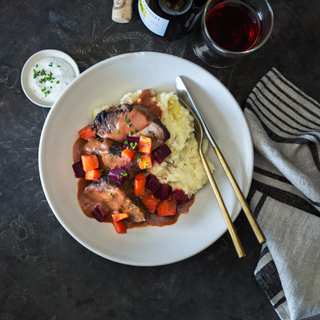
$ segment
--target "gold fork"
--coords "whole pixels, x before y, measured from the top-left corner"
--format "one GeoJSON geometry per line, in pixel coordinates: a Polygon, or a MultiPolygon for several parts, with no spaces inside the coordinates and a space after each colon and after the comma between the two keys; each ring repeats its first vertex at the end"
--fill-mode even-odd
{"type": "Polygon", "coordinates": [[[215,141],[212,135],[200,113],[192,99],[182,79],[178,76],[176,79],[176,87],[178,95],[181,101],[183,101],[186,108],[192,112],[192,114],[196,117],[199,124],[204,131],[216,154],[237,197],[245,214],[254,233],[256,237],[260,244],[266,243],[266,239],[251,210],[238,184],[223,155],[215,141]]]}
{"type": "Polygon", "coordinates": [[[204,133],[202,127],[199,122],[198,117],[194,113],[183,100],[179,98],[180,103],[188,109],[194,118],[195,122],[195,134],[198,144],[198,151],[204,167],[210,183],[225,221],[232,240],[239,258],[242,258],[246,256],[243,248],[237,233],[231,219],[220,192],[218,187],[213,176],[212,172],[211,172],[202,149],[204,133]]]}

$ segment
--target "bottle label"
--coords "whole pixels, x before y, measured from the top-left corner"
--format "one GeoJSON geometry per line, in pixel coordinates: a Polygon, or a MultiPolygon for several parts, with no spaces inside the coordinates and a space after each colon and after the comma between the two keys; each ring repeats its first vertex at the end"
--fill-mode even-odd
{"type": "Polygon", "coordinates": [[[142,21],[149,30],[156,34],[160,36],[164,36],[166,30],[169,22],[169,20],[165,19],[164,19],[153,12],[147,4],[145,0],[139,0],[138,10],[142,21]]]}

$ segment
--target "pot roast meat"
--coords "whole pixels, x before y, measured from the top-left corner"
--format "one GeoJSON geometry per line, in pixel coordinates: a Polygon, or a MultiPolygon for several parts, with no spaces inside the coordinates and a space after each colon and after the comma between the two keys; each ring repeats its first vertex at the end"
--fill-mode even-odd
{"type": "Polygon", "coordinates": [[[122,104],[117,106],[113,106],[106,111],[104,109],[102,112],[98,113],[94,121],[93,129],[96,135],[103,138],[108,138],[120,142],[124,141],[119,141],[119,137],[123,135],[122,134],[120,126],[123,125],[123,121],[125,124],[128,117],[134,106],[127,104],[122,104]],[[121,131],[118,133],[117,135],[117,131],[121,131]],[[115,136],[115,138],[112,137],[115,136]]]}
{"type": "Polygon", "coordinates": [[[166,128],[158,118],[157,118],[146,127],[137,133],[137,136],[146,136],[151,138],[152,140],[152,150],[156,149],[158,147],[164,143],[164,142],[170,138],[170,134],[166,128]],[[164,128],[165,130],[162,129],[164,128]]]}
{"type": "Polygon", "coordinates": [[[95,138],[90,138],[88,142],[83,146],[82,153],[87,154],[96,154],[99,160],[100,168],[106,171],[112,170],[115,166],[122,167],[126,170],[128,176],[128,181],[130,182],[134,179],[136,174],[140,171],[140,169],[136,162],[128,163],[121,157],[121,154],[124,149],[123,144],[106,138],[105,139],[97,137],[95,138]]]}
{"type": "Polygon", "coordinates": [[[106,175],[99,179],[92,182],[85,188],[83,194],[83,198],[90,199],[86,201],[92,201],[92,203],[100,203],[103,208],[108,209],[114,212],[123,212],[129,214],[128,220],[132,222],[141,222],[145,221],[148,217],[149,212],[148,211],[140,199],[136,197],[122,186],[121,187],[108,176],[106,175]]]}
{"type": "Polygon", "coordinates": [[[107,138],[119,142],[124,142],[126,136],[139,136],[144,135],[150,137],[153,142],[153,150],[170,138],[170,134],[166,127],[162,123],[160,119],[149,109],[140,105],[135,104],[131,105],[127,104],[121,104],[117,106],[113,106],[106,111],[105,110],[96,115],[94,122],[94,126],[93,126],[95,134],[102,138],[107,138]]]}

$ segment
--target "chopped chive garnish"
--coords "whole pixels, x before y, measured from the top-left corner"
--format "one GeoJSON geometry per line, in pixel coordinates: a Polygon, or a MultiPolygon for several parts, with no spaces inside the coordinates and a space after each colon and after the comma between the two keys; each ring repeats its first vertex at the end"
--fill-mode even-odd
{"type": "Polygon", "coordinates": [[[129,123],[130,122],[129,118],[127,121],[126,119],[126,123],[129,123]]]}
{"type": "Polygon", "coordinates": [[[128,124],[129,129],[132,125],[133,124],[128,124]]]}
{"type": "Polygon", "coordinates": [[[124,144],[127,145],[128,143],[128,141],[124,141],[124,144]]]}
{"type": "Polygon", "coordinates": [[[116,132],[117,134],[121,132],[119,131],[118,129],[116,132]]]}
{"type": "Polygon", "coordinates": [[[53,66],[51,61],[50,64],[47,66],[52,67],[53,66]]]}
{"type": "Polygon", "coordinates": [[[59,84],[60,82],[61,81],[56,81],[56,84],[59,84]]]}
{"type": "Polygon", "coordinates": [[[33,77],[34,79],[38,76],[40,75],[40,71],[33,70],[34,72],[33,77]]]}

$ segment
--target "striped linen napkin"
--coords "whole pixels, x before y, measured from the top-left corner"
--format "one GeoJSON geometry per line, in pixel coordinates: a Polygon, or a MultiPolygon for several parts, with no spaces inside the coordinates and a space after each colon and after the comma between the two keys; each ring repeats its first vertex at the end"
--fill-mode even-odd
{"type": "Polygon", "coordinates": [[[267,243],[263,245],[255,273],[256,280],[265,292],[279,316],[283,320],[289,319],[293,320],[306,318],[320,314],[320,157],[320,104],[305,94],[281,75],[276,69],[272,69],[256,85],[248,98],[244,112],[249,125],[255,149],[254,173],[251,189],[248,196],[248,201],[267,239],[267,243]]]}

